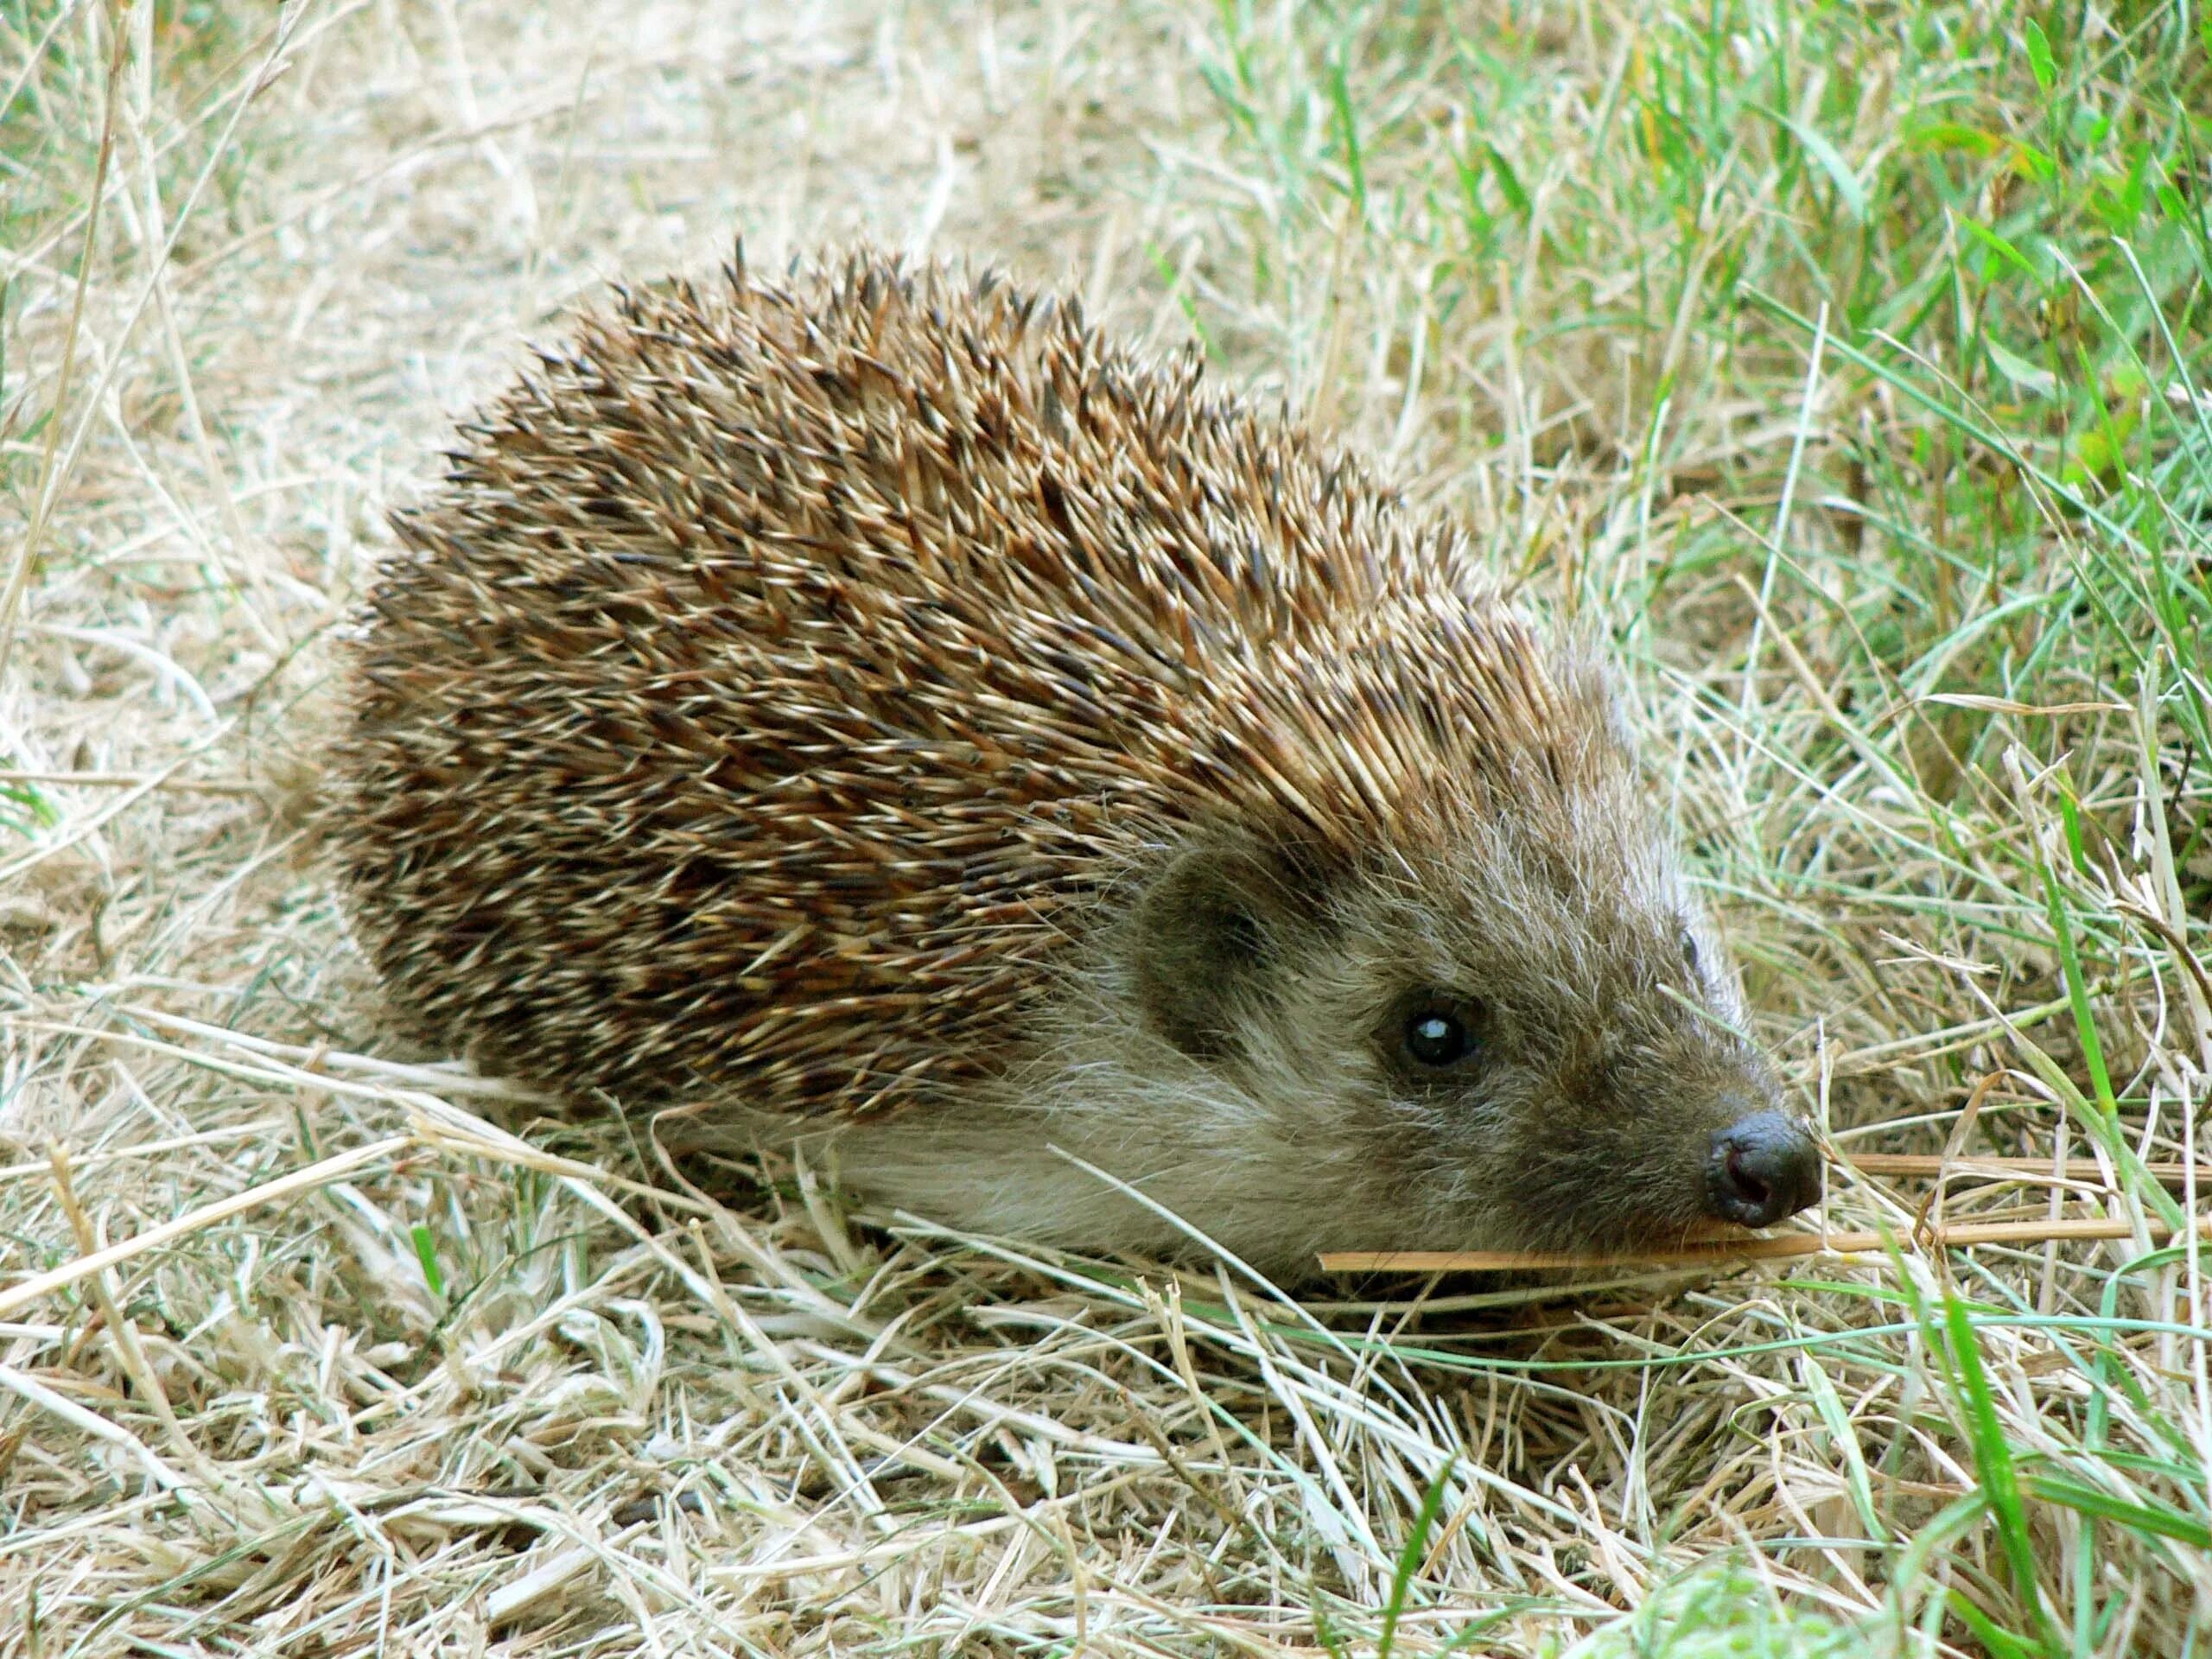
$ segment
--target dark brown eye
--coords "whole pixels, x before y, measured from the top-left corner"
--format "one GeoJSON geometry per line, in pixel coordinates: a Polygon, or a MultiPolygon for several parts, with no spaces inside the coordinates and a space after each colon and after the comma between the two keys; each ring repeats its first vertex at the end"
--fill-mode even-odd
{"type": "Polygon", "coordinates": [[[1460,1065],[1477,1052],[1478,1013],[1474,1006],[1460,999],[1426,996],[1413,1002],[1404,1015],[1400,1040],[1404,1055],[1418,1068],[1440,1071],[1460,1065]]]}
{"type": "Polygon", "coordinates": [[[1701,961],[1700,950],[1695,939],[1686,931],[1681,937],[1681,949],[1683,960],[1693,975],[1700,973],[1701,961]]]}

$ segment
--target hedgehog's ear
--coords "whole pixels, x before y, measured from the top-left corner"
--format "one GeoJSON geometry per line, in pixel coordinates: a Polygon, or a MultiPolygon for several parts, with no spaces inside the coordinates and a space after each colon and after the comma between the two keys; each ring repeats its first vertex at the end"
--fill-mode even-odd
{"type": "Polygon", "coordinates": [[[1237,1051],[1238,1014],[1264,996],[1270,963],[1281,954],[1284,930],[1294,925],[1291,896],[1295,884],[1288,864],[1269,854],[1244,846],[1201,845],[1174,855],[1154,874],[1135,900],[1124,932],[1126,959],[1132,988],[1145,1022],[1154,1033],[1195,1059],[1217,1059],[1237,1051]]]}

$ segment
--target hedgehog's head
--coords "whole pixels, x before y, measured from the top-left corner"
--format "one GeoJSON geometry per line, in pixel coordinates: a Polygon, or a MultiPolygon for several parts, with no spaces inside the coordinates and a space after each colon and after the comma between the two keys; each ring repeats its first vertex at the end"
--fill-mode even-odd
{"type": "Polygon", "coordinates": [[[1325,1218],[1314,1235],[1389,1248],[1604,1248],[1679,1242],[1715,1223],[1764,1227],[1809,1205],[1821,1191],[1814,1142],[1782,1108],[1773,1073],[1745,1033],[1741,995],[1706,910],[1680,874],[1662,824],[1622,755],[1561,783],[1549,775],[1409,817],[1383,844],[1349,856],[1238,831],[1198,835],[1150,874],[1119,937],[1139,1021],[1160,1044],[1287,1139],[1286,1157],[1369,1166],[1365,1179],[1339,1184],[1376,1213],[1325,1218]]]}

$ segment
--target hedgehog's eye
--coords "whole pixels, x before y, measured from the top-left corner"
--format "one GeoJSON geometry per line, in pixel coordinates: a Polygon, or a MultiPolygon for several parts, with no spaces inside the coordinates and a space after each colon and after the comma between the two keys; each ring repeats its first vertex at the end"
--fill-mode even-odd
{"type": "Polygon", "coordinates": [[[1474,1057],[1479,1047],[1480,1007],[1468,1000],[1434,994],[1423,994],[1412,1000],[1403,1010],[1397,1044],[1405,1058],[1417,1070],[1433,1072],[1460,1066],[1474,1057]]]}
{"type": "Polygon", "coordinates": [[[1701,960],[1700,950],[1694,937],[1686,929],[1681,938],[1681,950],[1682,957],[1690,972],[1694,976],[1700,972],[1701,960]]]}
{"type": "Polygon", "coordinates": [[[1433,1010],[1412,1016],[1406,1028],[1406,1045],[1408,1053],[1420,1063],[1434,1068],[1450,1065],[1460,1058],[1467,1048],[1467,1036],[1461,1023],[1449,1014],[1433,1010]]]}

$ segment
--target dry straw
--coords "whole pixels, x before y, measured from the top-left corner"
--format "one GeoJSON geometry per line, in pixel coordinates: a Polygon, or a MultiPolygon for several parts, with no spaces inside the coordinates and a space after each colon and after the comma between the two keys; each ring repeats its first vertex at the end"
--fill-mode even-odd
{"type": "MultiPolygon", "coordinates": [[[[1673,1269],[1823,1256],[1847,1257],[1914,1249],[1928,1251],[1963,1249],[1980,1245],[2026,1246],[2044,1243],[2133,1240],[2146,1249],[2165,1246],[2191,1230],[2163,1220],[2051,1216],[2037,1220],[1929,1224],[1923,1204],[1917,1224],[1896,1230],[1834,1230],[1693,1241],[1680,1248],[1635,1253],[1415,1250],[1326,1253],[1318,1259],[1322,1271],[1338,1274],[1541,1271],[1554,1269],[1673,1269]]],[[[1859,1173],[2060,1186],[2089,1185],[2085,1176],[2068,1174],[2065,1160],[1859,1153],[1850,1163],[1859,1173]]],[[[2195,1178],[2190,1166],[2175,1161],[2144,1164],[2144,1175],[2168,1185],[2184,1186],[2195,1178]]],[[[2212,1221],[2206,1216],[2194,1230],[2202,1236],[2212,1221]]]]}
{"type": "MultiPolygon", "coordinates": [[[[1664,1269],[1821,1256],[1849,1257],[1915,1246],[1932,1250],[1962,1249],[1979,1245],[2024,1246],[2048,1243],[2134,1239],[2152,1249],[2171,1243],[2179,1230],[2158,1222],[2136,1222],[2094,1217],[2065,1217],[2054,1220],[1949,1224],[1926,1228],[1901,1239],[1896,1233],[1866,1230],[1765,1236],[1629,1255],[1603,1253],[1482,1251],[1344,1252],[1324,1254],[1318,1260],[1323,1270],[1334,1273],[1503,1271],[1580,1268],[1664,1269]]],[[[2201,1237],[2212,1224],[2209,1217],[2196,1230],[2201,1237]]]]}

